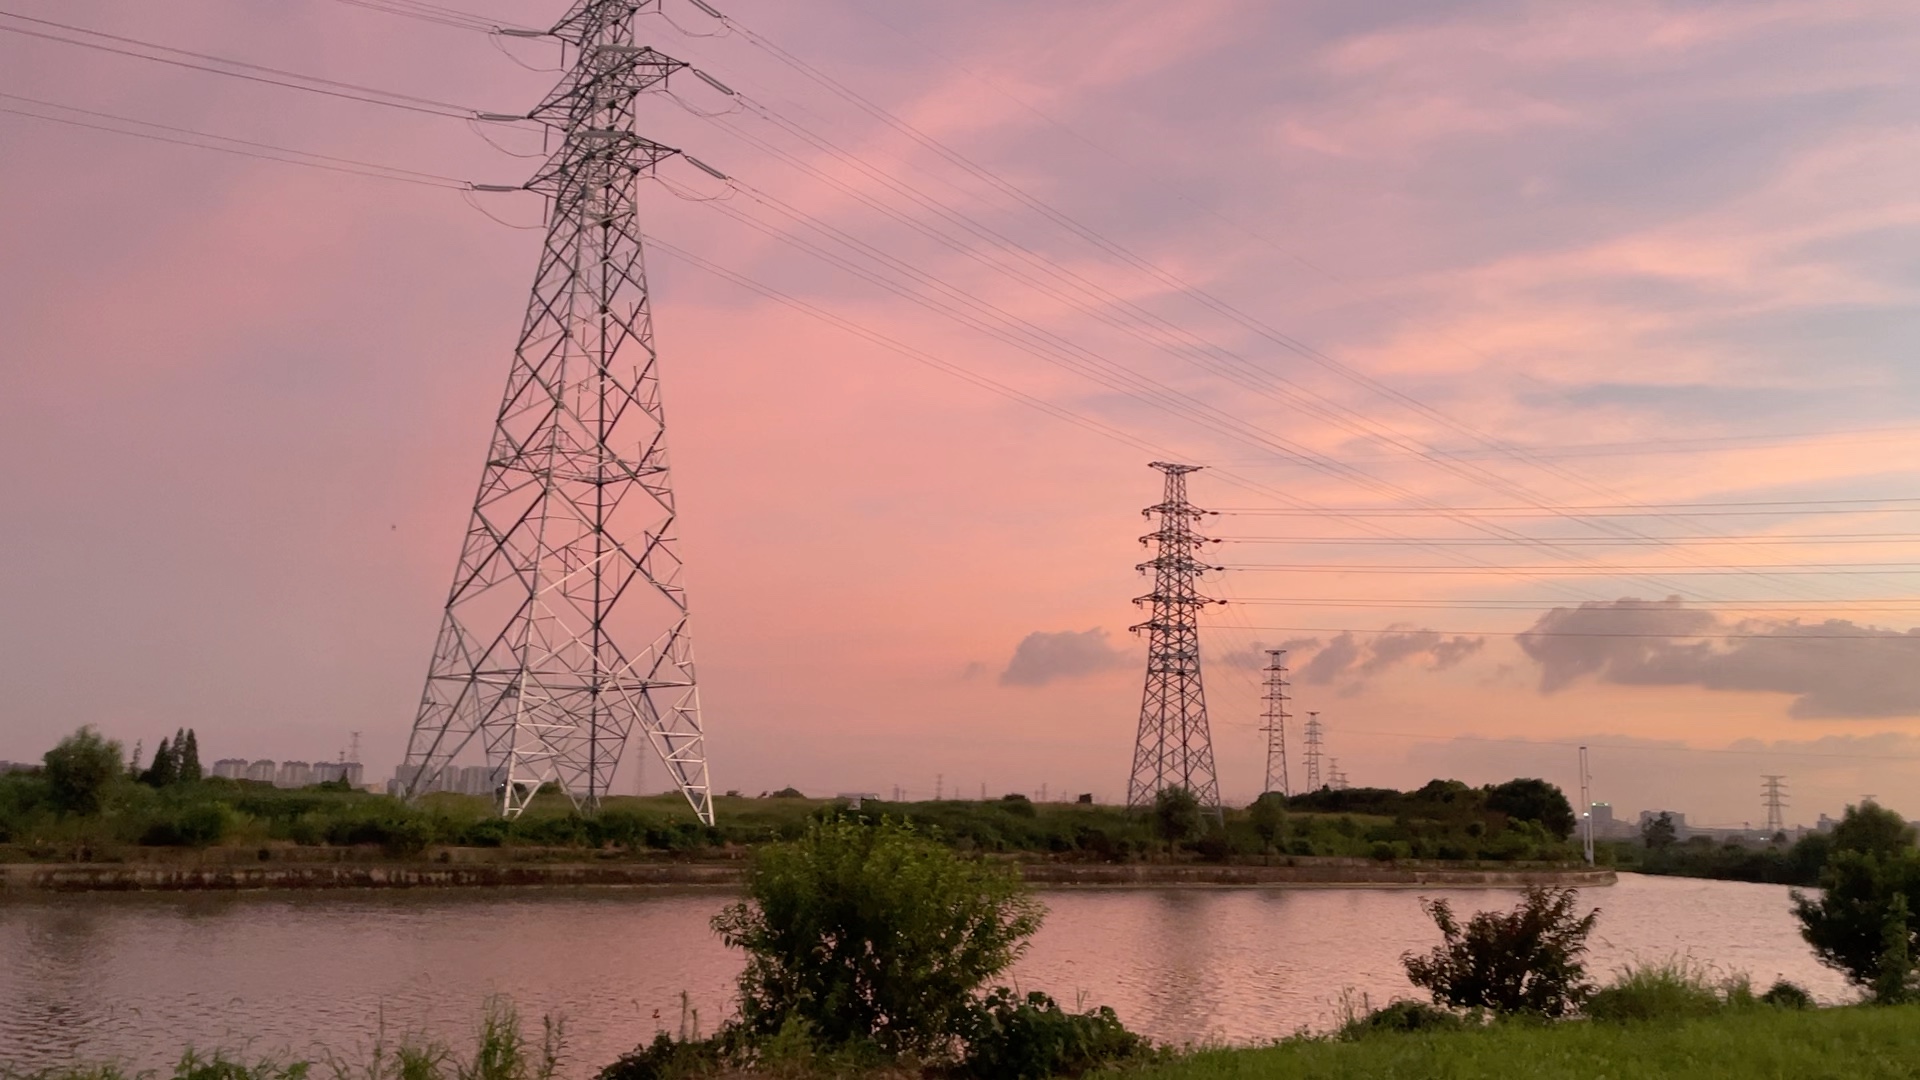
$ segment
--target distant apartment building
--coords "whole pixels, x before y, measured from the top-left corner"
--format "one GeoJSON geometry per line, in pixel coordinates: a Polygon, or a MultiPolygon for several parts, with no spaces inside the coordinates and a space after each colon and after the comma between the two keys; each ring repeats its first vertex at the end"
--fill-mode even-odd
{"type": "Polygon", "coordinates": [[[426,776],[424,766],[403,764],[396,767],[394,777],[388,782],[387,789],[390,794],[404,794],[417,776],[423,778],[415,790],[416,794],[447,792],[492,797],[500,781],[496,768],[488,765],[447,765],[426,776]]]}
{"type": "Polygon", "coordinates": [[[211,775],[215,777],[238,780],[246,778],[249,763],[245,759],[230,758],[217,760],[213,765],[211,775]]]}
{"type": "Polygon", "coordinates": [[[303,761],[281,761],[274,780],[275,786],[282,788],[300,788],[308,786],[315,782],[313,769],[310,763],[303,761]]]}
{"type": "Polygon", "coordinates": [[[279,771],[276,763],[269,759],[259,759],[252,762],[247,768],[244,778],[248,780],[270,784],[274,782],[279,771]]]}
{"type": "Polygon", "coordinates": [[[316,762],[311,765],[313,783],[336,783],[344,779],[348,785],[356,789],[362,787],[364,776],[364,766],[359,762],[336,761],[332,762],[316,762]]]}
{"type": "Polygon", "coordinates": [[[33,770],[41,766],[37,763],[15,762],[9,761],[0,761],[0,774],[33,770]]]}

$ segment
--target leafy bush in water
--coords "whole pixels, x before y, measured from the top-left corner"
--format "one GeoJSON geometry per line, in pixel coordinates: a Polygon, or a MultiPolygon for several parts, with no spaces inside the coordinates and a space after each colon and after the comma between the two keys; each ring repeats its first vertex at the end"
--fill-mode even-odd
{"type": "MultiPolygon", "coordinates": [[[[1722,998],[1721,990],[1705,967],[1684,958],[1676,958],[1657,965],[1630,965],[1611,983],[1593,992],[1584,1005],[1585,1014],[1595,1020],[1617,1022],[1696,1018],[1716,1014],[1729,1003],[1722,998]]],[[[1728,983],[1729,990],[1738,983],[1728,983]]]]}
{"type": "Polygon", "coordinates": [[[1530,1013],[1555,1018],[1573,1012],[1591,992],[1580,957],[1598,917],[1598,908],[1583,917],[1575,916],[1576,890],[1532,887],[1512,912],[1478,912],[1462,927],[1445,900],[1422,900],[1422,905],[1443,935],[1443,943],[1424,957],[1405,953],[1401,959],[1411,982],[1429,991],[1436,1003],[1459,1008],[1485,1008],[1500,1013],[1530,1013]]]}
{"type": "Polygon", "coordinates": [[[741,1022],[749,1036],[772,1036],[792,1021],[802,1022],[826,1048],[870,1040],[889,1052],[940,1052],[961,1032],[978,987],[1013,963],[1039,925],[1043,911],[1011,868],[968,860],[903,824],[841,818],[813,823],[798,841],[767,846],[756,853],[746,882],[747,900],[727,907],[712,924],[728,945],[745,950],[748,962],[740,978],[741,1022]]]}
{"type": "Polygon", "coordinates": [[[1149,1042],[1125,1028],[1111,1008],[1106,1006],[1080,1013],[1067,1013],[1050,996],[1036,991],[1020,997],[1005,987],[997,987],[970,1011],[960,1033],[967,1047],[962,1069],[966,1075],[986,1080],[1044,1080],[1051,1077],[1077,1077],[1091,1071],[1138,1057],[1150,1049],[1149,1042]]]}

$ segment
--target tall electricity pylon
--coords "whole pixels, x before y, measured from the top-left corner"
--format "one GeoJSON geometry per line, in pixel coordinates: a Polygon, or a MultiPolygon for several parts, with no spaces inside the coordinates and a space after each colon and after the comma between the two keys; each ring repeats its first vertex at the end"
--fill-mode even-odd
{"type": "Polygon", "coordinates": [[[1265,670],[1267,678],[1263,731],[1267,733],[1266,770],[1263,792],[1278,792],[1284,796],[1291,796],[1285,737],[1286,721],[1291,717],[1286,708],[1288,683],[1284,649],[1269,649],[1270,662],[1265,670]]]}
{"type": "Polygon", "coordinates": [[[1322,754],[1322,740],[1323,728],[1317,711],[1309,711],[1307,722],[1305,726],[1306,790],[1310,792],[1318,791],[1323,785],[1320,765],[1322,754]]]}
{"type": "Polygon", "coordinates": [[[578,808],[591,809],[608,793],[630,732],[639,728],[703,823],[713,818],[665,438],[665,423],[636,209],[636,182],[677,151],[635,134],[635,99],[687,65],[634,42],[635,14],[654,0],[578,0],[549,34],[569,47],[573,67],[529,117],[558,133],[559,147],[525,186],[548,197],[547,229],[525,317],[411,737],[403,774],[410,796],[429,789],[458,756],[484,750],[503,816],[516,817],[544,785],[560,787],[578,808]]]}
{"type": "Polygon", "coordinates": [[[1128,807],[1149,806],[1163,788],[1183,787],[1217,817],[1222,811],[1202,685],[1197,615],[1200,608],[1218,602],[1198,594],[1197,579],[1208,568],[1195,557],[1195,551],[1210,541],[1193,530],[1194,521],[1205,513],[1186,502],[1186,476],[1200,467],[1154,461],[1151,466],[1165,474],[1162,502],[1141,511],[1158,526],[1140,542],[1154,545],[1155,557],[1137,567],[1141,572],[1153,571],[1153,591],[1133,602],[1149,606],[1149,619],[1130,628],[1130,632],[1148,631],[1147,673],[1127,798],[1128,807]]]}
{"type": "Polygon", "coordinates": [[[1770,837],[1784,831],[1784,818],[1783,809],[1787,802],[1785,775],[1763,775],[1762,793],[1764,806],[1767,812],[1766,831],[1770,837]]]}

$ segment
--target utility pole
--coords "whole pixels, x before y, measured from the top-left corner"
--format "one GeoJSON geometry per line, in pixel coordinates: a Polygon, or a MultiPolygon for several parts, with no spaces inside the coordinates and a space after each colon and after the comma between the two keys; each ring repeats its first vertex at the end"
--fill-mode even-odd
{"type": "Polygon", "coordinates": [[[1136,567],[1153,575],[1153,591],[1133,601],[1150,609],[1148,619],[1129,630],[1148,633],[1147,670],[1127,798],[1128,808],[1148,807],[1163,788],[1182,787],[1218,819],[1223,814],[1204,698],[1197,619],[1199,609],[1219,601],[1200,595],[1196,581],[1209,568],[1194,556],[1209,540],[1194,530],[1194,522],[1206,513],[1187,502],[1186,476],[1200,466],[1152,462],[1165,477],[1162,501],[1141,511],[1157,527],[1140,541],[1154,546],[1154,557],[1136,567]]]}
{"type": "Polygon", "coordinates": [[[523,187],[547,197],[545,241],[407,751],[407,795],[423,793],[463,753],[482,752],[499,779],[501,815],[516,818],[542,787],[558,786],[578,808],[591,811],[609,791],[629,735],[638,728],[702,823],[713,819],[659,377],[636,205],[638,181],[677,151],[636,134],[636,99],[687,65],[634,42],[636,16],[658,0],[576,0],[546,35],[562,43],[573,66],[528,117],[558,136],[558,148],[523,187]]]}
{"type": "Polygon", "coordinates": [[[1581,799],[1585,826],[1584,831],[1584,854],[1586,863],[1591,867],[1595,862],[1592,803],[1590,795],[1590,781],[1588,748],[1582,744],[1579,748],[1579,772],[1581,799]]]}
{"type": "Polygon", "coordinates": [[[1262,792],[1279,792],[1283,797],[1291,795],[1285,736],[1286,721],[1290,718],[1287,708],[1288,683],[1284,649],[1269,649],[1270,662],[1266,669],[1266,692],[1263,730],[1267,735],[1265,783],[1262,792]]]}
{"type": "Polygon", "coordinates": [[[1323,728],[1317,711],[1309,711],[1305,731],[1306,750],[1305,752],[1307,776],[1305,789],[1309,792],[1318,791],[1323,786],[1321,774],[1322,740],[1323,728]]]}
{"type": "Polygon", "coordinates": [[[944,797],[944,774],[936,774],[936,781],[934,797],[934,801],[941,801],[944,797]]]}
{"type": "Polygon", "coordinates": [[[1762,777],[1763,782],[1762,787],[1763,803],[1767,811],[1766,830],[1769,837],[1784,832],[1784,819],[1783,810],[1787,802],[1786,793],[1786,775],[1767,774],[1762,777]]]}
{"type": "Polygon", "coordinates": [[[1343,791],[1348,789],[1348,779],[1345,773],[1340,769],[1337,758],[1329,758],[1329,786],[1332,791],[1343,791]]]}

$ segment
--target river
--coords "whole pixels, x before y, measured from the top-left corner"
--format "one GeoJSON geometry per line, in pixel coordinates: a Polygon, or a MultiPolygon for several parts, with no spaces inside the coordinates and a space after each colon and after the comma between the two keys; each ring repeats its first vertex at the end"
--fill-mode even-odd
{"type": "MultiPolygon", "coordinates": [[[[389,1040],[417,1033],[463,1042],[489,994],[507,994],[535,1024],[543,1013],[565,1018],[571,1075],[585,1075],[658,1030],[680,1027],[683,995],[707,1031],[724,1015],[739,961],[707,930],[710,917],[733,897],[723,891],[577,890],[437,890],[337,893],[17,895],[0,901],[0,1065],[29,1068],[75,1061],[165,1066],[187,1045],[305,1056],[326,1048],[352,1060],[383,1030],[389,1040]]],[[[1011,978],[1020,988],[1048,990],[1065,1004],[1111,1004],[1129,1026],[1164,1041],[1260,1041],[1332,1023],[1343,995],[1365,994],[1375,1003],[1414,994],[1399,965],[1402,952],[1429,947],[1438,937],[1412,889],[1222,889],[1053,890],[1042,894],[1050,915],[1011,978]]],[[[1616,886],[1585,890],[1582,901],[1601,908],[1589,968],[1601,976],[1625,963],[1685,955],[1723,971],[1749,973],[1759,988],[1784,975],[1831,1002],[1851,996],[1840,977],[1817,964],[1797,933],[1785,887],[1623,875],[1616,886]]],[[[1512,905],[1510,890],[1426,890],[1452,900],[1457,913],[1512,905]]]]}

